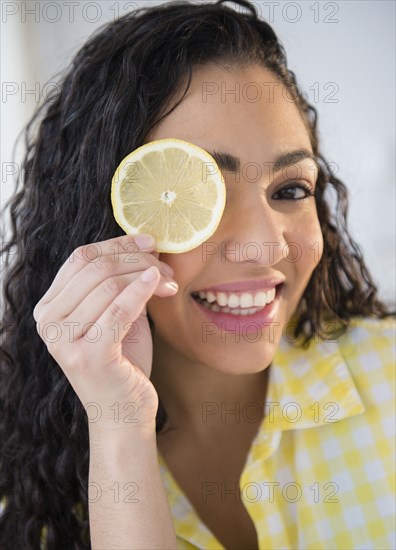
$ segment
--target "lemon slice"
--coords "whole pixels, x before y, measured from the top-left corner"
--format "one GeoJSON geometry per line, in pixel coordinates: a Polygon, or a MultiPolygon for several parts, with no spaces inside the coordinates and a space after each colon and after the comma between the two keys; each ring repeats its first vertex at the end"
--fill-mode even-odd
{"type": "Polygon", "coordinates": [[[183,253],[197,247],[211,236],[218,226],[225,207],[226,197],[226,190],[223,176],[213,157],[206,151],[191,143],[174,138],[152,141],[136,149],[123,159],[113,176],[111,190],[111,199],[114,216],[117,222],[127,234],[150,233],[156,240],[156,252],[183,253]]]}

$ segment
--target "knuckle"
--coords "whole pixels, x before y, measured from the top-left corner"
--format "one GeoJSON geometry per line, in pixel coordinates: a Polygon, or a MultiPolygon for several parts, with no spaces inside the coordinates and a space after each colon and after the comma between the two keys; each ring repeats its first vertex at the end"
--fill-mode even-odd
{"type": "Polygon", "coordinates": [[[62,339],[63,334],[61,325],[57,322],[52,320],[41,319],[37,324],[37,329],[40,336],[47,346],[49,348],[53,349],[62,339]]]}
{"type": "Polygon", "coordinates": [[[102,271],[112,273],[114,270],[114,263],[111,257],[109,256],[105,256],[107,257],[103,257],[97,262],[93,262],[93,267],[97,269],[99,267],[102,271]]]}
{"type": "Polygon", "coordinates": [[[102,285],[103,290],[107,295],[114,296],[114,294],[118,294],[123,288],[121,282],[114,277],[110,277],[105,280],[102,285]]]}
{"type": "Polygon", "coordinates": [[[83,253],[84,247],[82,246],[80,246],[74,250],[70,255],[69,257],[69,261],[71,262],[75,260],[79,261],[83,261],[84,259],[84,251],[83,253]]]}
{"type": "Polygon", "coordinates": [[[118,321],[122,321],[129,320],[130,314],[126,307],[115,300],[111,305],[110,308],[110,313],[112,317],[113,318],[118,321]]]}
{"type": "Polygon", "coordinates": [[[38,320],[39,312],[41,308],[41,305],[39,301],[35,306],[33,310],[32,316],[37,323],[38,320]]]}
{"type": "Polygon", "coordinates": [[[97,263],[101,257],[101,248],[94,243],[88,244],[82,245],[75,249],[69,257],[69,261],[73,262],[76,261],[80,263],[97,263]]]}
{"type": "Polygon", "coordinates": [[[47,320],[44,309],[41,309],[37,312],[36,310],[36,314],[34,318],[36,322],[36,326],[37,330],[41,329],[43,329],[41,328],[47,324],[47,320]]]}
{"type": "Polygon", "coordinates": [[[36,321],[36,328],[35,326],[37,333],[41,339],[43,339],[42,334],[41,323],[38,321],[36,321]]]}

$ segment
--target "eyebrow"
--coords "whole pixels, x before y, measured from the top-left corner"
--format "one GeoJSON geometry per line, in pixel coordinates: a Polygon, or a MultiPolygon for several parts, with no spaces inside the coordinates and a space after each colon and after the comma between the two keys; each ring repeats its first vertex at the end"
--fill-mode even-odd
{"type": "MultiPolygon", "coordinates": [[[[302,148],[284,153],[278,155],[272,163],[263,163],[266,165],[272,165],[273,171],[274,173],[298,163],[307,158],[312,160],[315,164],[316,168],[318,168],[318,163],[314,155],[306,149],[302,148]]],[[[214,152],[207,151],[215,160],[221,170],[227,171],[235,173],[240,169],[241,162],[239,158],[225,152],[213,151],[214,152]]]]}

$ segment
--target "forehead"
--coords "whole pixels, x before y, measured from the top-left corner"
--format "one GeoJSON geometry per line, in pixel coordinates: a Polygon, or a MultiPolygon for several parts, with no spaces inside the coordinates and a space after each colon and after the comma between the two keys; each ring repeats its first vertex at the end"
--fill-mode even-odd
{"type": "Polygon", "coordinates": [[[224,68],[211,65],[197,67],[193,70],[191,83],[187,93],[178,106],[168,115],[150,132],[147,141],[169,137],[173,137],[189,141],[204,148],[219,148],[235,154],[246,160],[264,160],[270,160],[286,150],[301,148],[312,150],[308,133],[298,108],[290,93],[271,71],[258,65],[224,68]]]}

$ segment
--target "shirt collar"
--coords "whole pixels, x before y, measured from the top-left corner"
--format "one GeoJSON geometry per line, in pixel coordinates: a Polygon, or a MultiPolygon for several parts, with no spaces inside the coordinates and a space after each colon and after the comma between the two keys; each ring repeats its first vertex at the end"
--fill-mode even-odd
{"type": "Polygon", "coordinates": [[[345,334],[338,341],[324,340],[311,340],[309,347],[305,349],[292,343],[283,336],[269,369],[269,378],[265,409],[265,416],[263,424],[264,431],[279,431],[316,427],[341,420],[348,417],[363,413],[365,408],[354,382],[348,366],[342,353],[340,343],[345,334]]]}
{"type": "MultiPolygon", "coordinates": [[[[309,347],[305,349],[291,343],[283,337],[269,369],[269,379],[264,420],[248,454],[241,478],[241,483],[249,482],[249,478],[245,477],[249,468],[258,463],[262,464],[263,460],[276,450],[282,437],[282,431],[321,426],[363,413],[365,409],[341,350],[339,343],[329,341],[311,342],[309,347]],[[297,421],[291,421],[297,416],[301,415],[297,421]]],[[[160,453],[158,452],[159,462],[171,507],[177,535],[199,547],[207,547],[201,540],[215,541],[219,548],[223,548],[203,523],[198,523],[193,508],[168,469],[160,453]]]]}

